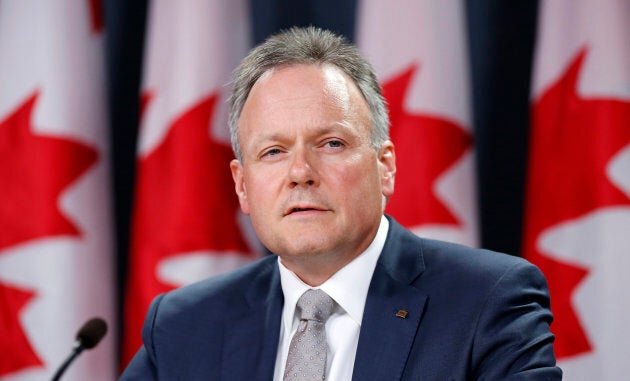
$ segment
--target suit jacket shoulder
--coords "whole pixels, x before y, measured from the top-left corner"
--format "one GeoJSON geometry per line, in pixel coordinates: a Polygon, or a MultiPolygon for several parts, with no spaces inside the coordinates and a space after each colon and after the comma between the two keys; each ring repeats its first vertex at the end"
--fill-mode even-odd
{"type": "Polygon", "coordinates": [[[259,295],[270,295],[261,291],[270,287],[276,274],[277,256],[268,256],[228,273],[209,278],[177,289],[165,294],[160,303],[163,309],[166,305],[173,307],[161,312],[161,319],[173,319],[190,318],[189,312],[201,309],[205,311],[203,319],[229,319],[232,314],[238,315],[242,306],[248,306],[265,301],[260,299],[259,295]],[[217,305],[222,306],[231,306],[231,308],[221,309],[216,308],[217,305]]]}
{"type": "Polygon", "coordinates": [[[158,296],[152,303],[143,328],[143,346],[123,374],[122,380],[222,380],[237,379],[268,380],[272,378],[280,326],[280,318],[283,300],[275,256],[270,256],[227,274],[211,278],[158,296]]]}

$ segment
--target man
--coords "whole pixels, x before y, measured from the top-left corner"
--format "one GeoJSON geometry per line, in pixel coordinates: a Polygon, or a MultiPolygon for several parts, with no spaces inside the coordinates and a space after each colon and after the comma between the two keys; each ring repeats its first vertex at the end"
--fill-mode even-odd
{"type": "Polygon", "coordinates": [[[249,215],[259,239],[274,255],[236,271],[158,296],[150,308],[143,332],[144,344],[121,378],[127,380],[278,380],[309,379],[346,380],[549,380],[562,378],[560,369],[555,366],[548,291],[543,276],[534,266],[519,258],[416,237],[383,213],[387,199],[394,193],[395,148],[388,138],[388,116],[373,70],[356,49],[332,33],[312,28],[294,29],[272,37],[251,52],[236,70],[231,101],[230,129],[236,159],[230,165],[242,211],[249,215]],[[316,299],[306,301],[309,289],[318,289],[316,299]],[[304,317],[312,309],[317,317],[304,317]],[[305,356],[302,349],[314,352],[305,356]]]}

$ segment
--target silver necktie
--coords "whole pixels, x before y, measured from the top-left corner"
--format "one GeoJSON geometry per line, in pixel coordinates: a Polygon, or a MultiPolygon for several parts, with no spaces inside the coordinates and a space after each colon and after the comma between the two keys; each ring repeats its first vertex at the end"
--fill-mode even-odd
{"type": "Polygon", "coordinates": [[[311,289],[305,292],[297,302],[297,310],[300,315],[300,322],[298,328],[291,341],[284,374],[283,381],[310,380],[325,380],[327,347],[325,329],[325,323],[334,310],[335,302],[324,291],[311,289]]]}

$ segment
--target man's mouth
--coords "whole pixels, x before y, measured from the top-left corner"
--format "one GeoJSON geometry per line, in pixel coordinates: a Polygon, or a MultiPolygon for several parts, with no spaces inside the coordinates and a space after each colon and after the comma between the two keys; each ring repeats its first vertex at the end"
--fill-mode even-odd
{"type": "Polygon", "coordinates": [[[311,206],[295,206],[297,207],[293,207],[289,208],[287,212],[285,212],[285,216],[290,215],[295,213],[310,212],[324,211],[324,209],[319,208],[311,206]]]}

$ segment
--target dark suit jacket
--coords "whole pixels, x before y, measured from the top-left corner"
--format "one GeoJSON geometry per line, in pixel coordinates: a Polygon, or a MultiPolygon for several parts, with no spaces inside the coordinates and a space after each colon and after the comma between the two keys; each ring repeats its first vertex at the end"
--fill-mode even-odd
{"type": "MultiPolygon", "coordinates": [[[[354,367],[353,380],[559,380],[563,373],[556,366],[552,345],[554,338],[548,327],[552,319],[546,282],[537,268],[520,258],[417,237],[390,218],[390,228],[384,248],[376,266],[368,292],[354,367]],[[397,317],[398,310],[407,310],[406,318],[397,317]]],[[[148,312],[143,332],[144,344],[122,376],[121,380],[256,380],[271,381],[274,371],[283,302],[276,256],[270,256],[229,274],[200,282],[157,297],[148,312]]]]}

